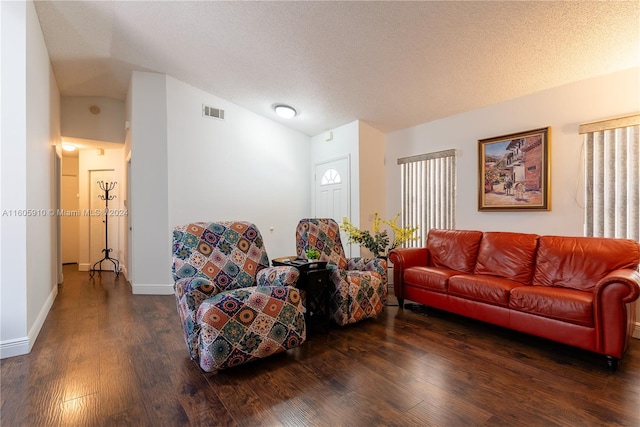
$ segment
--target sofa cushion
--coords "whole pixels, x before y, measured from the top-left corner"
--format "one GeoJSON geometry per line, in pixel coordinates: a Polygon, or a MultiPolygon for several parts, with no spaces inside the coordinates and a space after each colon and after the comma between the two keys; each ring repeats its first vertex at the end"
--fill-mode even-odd
{"type": "Polygon", "coordinates": [[[593,293],[571,289],[537,286],[524,286],[515,288],[511,292],[509,306],[511,309],[571,323],[577,325],[593,327],[593,293]]]}
{"type": "Polygon", "coordinates": [[[539,235],[533,234],[513,233],[507,232],[485,232],[481,240],[474,274],[486,274],[501,277],[524,284],[530,284],[535,264],[535,257],[539,235]]]}
{"type": "Polygon", "coordinates": [[[474,270],[480,241],[483,233],[479,231],[459,230],[445,230],[433,229],[429,231],[426,244],[429,251],[431,266],[449,269],[471,274],[474,270]]]}
{"type": "Polygon", "coordinates": [[[449,280],[448,290],[449,294],[473,300],[501,306],[508,307],[509,303],[509,297],[511,290],[522,285],[521,283],[499,277],[484,275],[463,275],[452,276],[449,280]]]}
{"type": "Polygon", "coordinates": [[[613,270],[628,268],[633,270],[637,268],[640,257],[640,248],[639,243],[628,239],[620,239],[585,237],[575,237],[541,236],[539,241],[533,285],[561,287],[587,291],[592,291],[598,282],[613,270]]]}
{"type": "Polygon", "coordinates": [[[453,270],[440,268],[419,266],[405,269],[404,274],[404,282],[408,285],[414,286],[440,292],[446,292],[449,278],[459,273],[453,270]]]}

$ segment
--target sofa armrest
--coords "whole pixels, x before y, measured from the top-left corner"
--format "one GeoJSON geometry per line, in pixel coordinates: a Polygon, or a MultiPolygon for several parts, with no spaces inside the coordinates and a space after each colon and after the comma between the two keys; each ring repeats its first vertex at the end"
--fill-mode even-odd
{"type": "Polygon", "coordinates": [[[616,283],[622,284],[623,286],[618,293],[622,303],[626,303],[636,301],[640,295],[640,275],[637,271],[629,269],[619,269],[610,273],[598,282],[595,288],[596,300],[600,300],[603,298],[599,295],[606,292],[609,285],[616,283]]]}
{"type": "Polygon", "coordinates": [[[276,267],[268,267],[259,271],[256,277],[257,282],[257,286],[291,286],[295,287],[298,278],[300,274],[299,270],[293,267],[287,266],[278,266],[276,267]]]}
{"type": "Polygon", "coordinates": [[[427,247],[421,248],[395,248],[389,252],[389,259],[394,265],[394,269],[398,268],[401,269],[408,268],[414,266],[427,266],[429,261],[429,253],[427,247]]]}
{"type": "Polygon", "coordinates": [[[622,357],[635,327],[635,302],[640,295],[640,275],[637,271],[629,269],[619,269],[610,273],[598,282],[594,290],[594,319],[598,327],[596,329],[601,334],[600,339],[602,346],[602,353],[618,358],[622,357]]]}
{"type": "Polygon", "coordinates": [[[177,302],[177,308],[181,321],[183,329],[185,341],[189,350],[191,359],[195,360],[199,360],[198,345],[198,339],[200,328],[196,321],[197,312],[203,301],[219,293],[220,290],[214,283],[207,279],[199,277],[190,277],[177,280],[174,285],[174,291],[177,302]]]}
{"type": "Polygon", "coordinates": [[[404,298],[404,283],[403,278],[405,269],[415,266],[427,266],[429,262],[429,250],[424,246],[423,248],[395,248],[389,252],[389,260],[393,263],[394,293],[401,305],[404,298]]]}

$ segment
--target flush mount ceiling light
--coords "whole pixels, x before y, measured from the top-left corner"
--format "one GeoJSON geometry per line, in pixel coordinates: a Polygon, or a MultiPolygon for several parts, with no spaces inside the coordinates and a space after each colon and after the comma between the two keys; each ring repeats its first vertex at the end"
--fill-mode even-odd
{"type": "Polygon", "coordinates": [[[76,146],[72,144],[67,143],[63,143],[62,146],[62,148],[63,150],[71,152],[76,150],[76,146]]]}
{"type": "Polygon", "coordinates": [[[282,104],[278,104],[273,107],[277,115],[281,117],[286,119],[290,119],[296,116],[298,114],[297,113],[296,109],[288,105],[282,104]]]}

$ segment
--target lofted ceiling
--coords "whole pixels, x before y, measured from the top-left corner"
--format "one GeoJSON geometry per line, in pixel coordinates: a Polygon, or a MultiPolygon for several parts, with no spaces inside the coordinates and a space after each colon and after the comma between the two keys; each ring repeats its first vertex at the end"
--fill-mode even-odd
{"type": "Polygon", "coordinates": [[[104,96],[124,101],[132,70],[164,73],[308,135],[313,136],[360,118],[385,133],[569,83],[640,66],[640,1],[569,1],[469,1],[377,2],[361,1],[211,2],[155,1],[35,1],[35,6],[62,96],[104,96]],[[287,103],[297,108],[301,114],[287,122],[274,116],[273,103],[287,103]]]}

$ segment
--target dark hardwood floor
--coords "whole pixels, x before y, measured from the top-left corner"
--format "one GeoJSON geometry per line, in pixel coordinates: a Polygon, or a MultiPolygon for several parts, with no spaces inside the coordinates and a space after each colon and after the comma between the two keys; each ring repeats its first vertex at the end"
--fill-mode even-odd
{"type": "Polygon", "coordinates": [[[65,266],[65,280],[31,353],[1,361],[1,426],[177,426],[182,425],[297,426],[457,426],[480,425],[531,426],[563,426],[640,425],[640,341],[633,340],[629,353],[615,373],[608,373],[604,357],[435,310],[401,310],[391,305],[378,317],[345,328],[333,328],[328,335],[313,335],[303,346],[286,353],[219,373],[205,374],[187,356],[173,296],[132,296],[128,282],[108,272],[90,281],[88,272],[78,273],[73,266],[65,266]]]}

